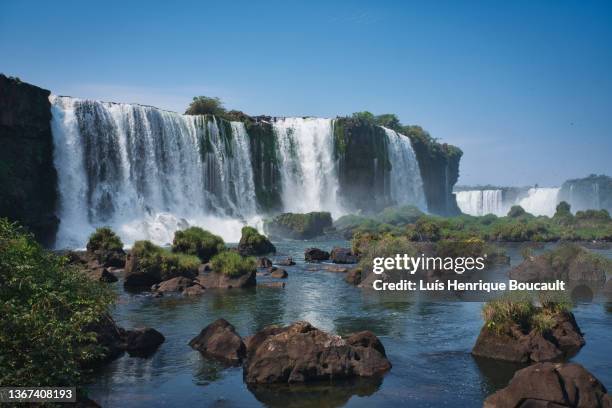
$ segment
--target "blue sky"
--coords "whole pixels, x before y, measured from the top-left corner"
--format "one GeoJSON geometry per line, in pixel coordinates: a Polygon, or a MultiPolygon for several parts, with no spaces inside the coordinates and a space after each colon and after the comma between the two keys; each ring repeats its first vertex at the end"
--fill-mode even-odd
{"type": "Polygon", "coordinates": [[[182,112],[193,95],[221,96],[227,106],[252,114],[337,116],[362,110],[397,113],[403,123],[421,125],[442,141],[458,145],[464,150],[459,184],[558,185],[566,179],[597,173],[612,174],[612,1],[447,1],[425,2],[380,1],[178,2],[76,2],[0,1],[0,71],[60,94],[116,101],[148,104],[182,112]]]}

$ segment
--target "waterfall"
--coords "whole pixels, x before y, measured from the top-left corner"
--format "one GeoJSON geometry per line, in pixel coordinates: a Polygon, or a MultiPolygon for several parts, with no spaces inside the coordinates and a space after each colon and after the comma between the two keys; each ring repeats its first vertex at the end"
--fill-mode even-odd
{"type": "Polygon", "coordinates": [[[423,210],[427,210],[426,202],[421,175],[418,162],[410,140],[409,138],[390,129],[383,127],[387,136],[388,156],[391,163],[390,182],[390,190],[391,198],[396,205],[401,205],[412,204],[423,210]]]}
{"type": "Polygon", "coordinates": [[[527,212],[537,216],[540,215],[553,216],[556,210],[556,206],[558,203],[558,198],[559,188],[546,188],[536,187],[534,188],[530,188],[526,197],[520,200],[518,204],[527,212]]]}
{"type": "Polygon", "coordinates": [[[502,195],[502,190],[497,189],[493,190],[478,190],[462,191],[455,193],[458,206],[463,213],[475,216],[479,216],[489,214],[494,214],[498,216],[506,215],[507,210],[503,204],[502,195]]]}
{"type": "Polygon", "coordinates": [[[283,207],[286,212],[330,211],[334,218],[345,214],[337,198],[337,193],[339,186],[336,164],[333,157],[333,123],[331,119],[315,118],[280,118],[274,120],[273,125],[277,140],[281,174],[283,207]]]}
{"type": "Polygon", "coordinates": [[[236,241],[239,237],[240,219],[255,216],[256,204],[248,137],[244,124],[237,122],[219,122],[212,116],[188,116],[139,105],[108,103],[52,96],[52,126],[55,149],[55,165],[58,172],[60,200],[59,214],[61,221],[57,242],[58,247],[82,247],[95,227],[109,224],[128,244],[137,239],[149,239],[162,244],[171,242],[174,232],[190,225],[200,225],[224,236],[227,240],[236,241]]]}

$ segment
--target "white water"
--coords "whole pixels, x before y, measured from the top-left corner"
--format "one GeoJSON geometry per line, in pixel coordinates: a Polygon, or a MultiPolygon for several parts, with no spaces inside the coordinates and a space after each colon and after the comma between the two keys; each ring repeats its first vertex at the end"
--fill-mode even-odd
{"type": "Polygon", "coordinates": [[[548,188],[537,187],[528,189],[528,196],[520,200],[518,204],[527,212],[537,216],[540,215],[553,216],[556,210],[556,206],[558,203],[558,196],[559,188],[548,188]]]}
{"type": "Polygon", "coordinates": [[[488,214],[493,214],[499,216],[506,215],[507,211],[502,201],[502,190],[473,190],[469,191],[462,191],[455,193],[458,206],[463,213],[475,216],[480,216],[488,214]]]}
{"type": "Polygon", "coordinates": [[[414,151],[409,138],[383,126],[387,136],[388,146],[388,156],[391,163],[390,182],[390,189],[391,197],[396,205],[404,205],[409,204],[414,205],[427,212],[427,207],[419,165],[414,151]]]}
{"type": "Polygon", "coordinates": [[[333,157],[333,123],[331,119],[315,118],[280,118],[273,122],[274,129],[277,137],[281,170],[283,209],[288,212],[330,211],[335,219],[345,213],[337,198],[338,182],[337,167],[333,157]]]}
{"type": "Polygon", "coordinates": [[[117,231],[127,245],[138,239],[149,239],[160,244],[171,242],[174,232],[190,225],[199,225],[221,235],[229,242],[239,240],[243,219],[256,220],[256,205],[248,137],[242,123],[231,123],[231,133],[219,128],[215,120],[206,120],[202,117],[180,115],[146,106],[97,102],[63,97],[52,97],[52,125],[55,148],[55,165],[58,172],[60,199],[59,214],[61,221],[57,239],[57,247],[82,247],[90,234],[97,226],[108,225],[117,231]]]}

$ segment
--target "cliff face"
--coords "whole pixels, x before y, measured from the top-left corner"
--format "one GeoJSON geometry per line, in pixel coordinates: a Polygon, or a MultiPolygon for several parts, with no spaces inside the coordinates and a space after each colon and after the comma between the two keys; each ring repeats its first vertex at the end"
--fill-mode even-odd
{"type": "Polygon", "coordinates": [[[605,209],[612,213],[612,177],[601,175],[593,175],[584,178],[568,180],[563,183],[559,192],[559,201],[567,201],[571,206],[572,212],[581,211],[589,209],[605,209]]]}
{"type": "Polygon", "coordinates": [[[57,176],[53,161],[53,141],[50,122],[51,116],[49,97],[51,92],[0,74],[0,161],[0,215],[19,222],[33,232],[40,242],[48,246],[53,244],[59,221],[55,214],[55,208],[57,200],[57,176]]]}

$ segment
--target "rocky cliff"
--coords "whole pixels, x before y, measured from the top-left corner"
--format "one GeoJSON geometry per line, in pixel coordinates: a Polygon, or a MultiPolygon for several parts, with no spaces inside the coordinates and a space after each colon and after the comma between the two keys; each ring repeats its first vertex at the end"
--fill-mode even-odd
{"type": "Polygon", "coordinates": [[[51,92],[0,74],[0,161],[0,217],[5,217],[19,222],[33,232],[39,241],[46,245],[52,245],[59,222],[55,214],[57,198],[57,177],[53,162],[53,141],[50,122],[51,116],[49,97],[51,92]]]}
{"type": "Polygon", "coordinates": [[[595,175],[593,174],[585,178],[568,180],[563,183],[559,192],[559,201],[565,201],[569,203],[573,212],[590,209],[605,209],[612,214],[612,177],[601,175],[595,175]]]}

